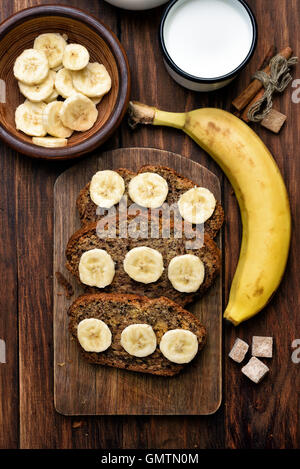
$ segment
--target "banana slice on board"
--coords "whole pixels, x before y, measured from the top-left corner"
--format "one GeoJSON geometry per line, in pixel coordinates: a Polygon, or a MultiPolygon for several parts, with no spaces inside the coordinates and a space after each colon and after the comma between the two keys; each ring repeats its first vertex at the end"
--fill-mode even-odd
{"type": "Polygon", "coordinates": [[[110,346],[112,342],[112,335],[110,330],[106,323],[101,320],[94,318],[88,318],[79,322],[77,329],[77,337],[80,344],[83,349],[88,352],[94,352],[98,353],[107,350],[110,346]]]}
{"type": "Polygon", "coordinates": [[[54,148],[67,146],[68,142],[66,138],[43,137],[34,137],[32,138],[32,142],[36,145],[45,147],[50,148],[54,148]]]}
{"type": "Polygon", "coordinates": [[[117,172],[110,170],[102,170],[104,171],[99,171],[93,175],[90,185],[90,196],[92,200],[97,206],[109,209],[120,201],[124,193],[125,189],[125,184],[123,179],[117,172]]]}
{"type": "Polygon", "coordinates": [[[60,95],[64,98],[69,98],[72,94],[76,94],[77,92],[73,85],[72,75],[70,71],[65,68],[61,68],[56,74],[55,81],[55,88],[59,94],[60,95]]]}
{"type": "Polygon", "coordinates": [[[184,254],[186,255],[175,256],[170,262],[168,268],[168,277],[174,289],[181,292],[190,293],[197,291],[203,282],[205,274],[205,268],[203,263],[200,258],[194,255],[190,254],[184,254]]]}
{"type": "Polygon", "coordinates": [[[64,101],[61,110],[61,119],[64,126],[77,131],[85,131],[90,129],[95,123],[97,119],[98,115],[98,111],[94,103],[90,99],[85,96],[78,93],[71,96],[64,101]]]}
{"type": "Polygon", "coordinates": [[[105,250],[101,249],[93,249],[83,253],[80,259],[79,266],[79,275],[81,282],[87,285],[91,286],[95,286],[99,288],[103,288],[111,284],[113,280],[115,273],[115,267],[114,262],[112,258],[105,250]]]}
{"type": "Polygon", "coordinates": [[[179,364],[183,364],[188,363],[194,358],[198,351],[198,340],[196,335],[189,330],[181,329],[174,329],[166,332],[162,337],[159,346],[162,353],[169,361],[179,364]]]}
{"type": "Polygon", "coordinates": [[[40,84],[45,80],[48,74],[49,70],[49,66],[47,57],[45,53],[41,51],[34,49],[25,49],[22,53],[16,60],[14,66],[14,75],[18,81],[20,81],[28,85],[40,84]]]}
{"type": "Polygon", "coordinates": [[[201,187],[195,187],[182,194],[178,202],[178,206],[180,214],[183,219],[191,223],[197,224],[201,224],[211,217],[215,209],[216,203],[215,197],[208,189],[201,187]]]}
{"type": "Polygon", "coordinates": [[[52,94],[54,90],[54,86],[55,72],[49,71],[48,75],[45,80],[41,83],[36,85],[27,85],[19,81],[18,83],[20,91],[26,98],[33,102],[40,102],[46,99],[52,94]]]}
{"type": "Polygon", "coordinates": [[[68,138],[73,134],[73,130],[66,127],[63,124],[60,117],[60,112],[64,102],[58,101],[54,101],[54,102],[47,104],[43,112],[43,121],[48,134],[58,138],[68,138]]]}
{"type": "Polygon", "coordinates": [[[61,65],[64,52],[65,48],[67,44],[64,38],[60,34],[56,33],[46,33],[40,35],[35,39],[33,47],[37,50],[42,51],[46,54],[50,68],[55,68],[61,65]]]}
{"type": "Polygon", "coordinates": [[[157,339],[152,327],[147,324],[133,324],[128,326],[122,331],[121,336],[121,344],[125,351],[131,355],[138,357],[145,357],[153,353],[156,349],[157,343],[157,339]]]}
{"type": "Polygon", "coordinates": [[[68,44],[65,48],[62,60],[63,66],[68,69],[75,71],[80,70],[84,68],[88,65],[89,61],[89,53],[87,49],[83,46],[79,44],[68,44]]]}
{"type": "Polygon", "coordinates": [[[157,208],[161,206],[164,202],[167,196],[168,192],[168,185],[166,180],[158,174],[149,172],[145,172],[137,175],[131,179],[128,189],[129,195],[132,200],[139,205],[143,207],[152,208],[157,208]]]}
{"type": "Polygon", "coordinates": [[[16,129],[21,131],[28,135],[33,136],[42,137],[46,135],[46,130],[43,121],[43,112],[46,106],[46,104],[42,102],[38,103],[34,103],[26,99],[25,102],[17,107],[15,114],[15,119],[16,129]]]}
{"type": "Polygon", "coordinates": [[[110,90],[111,86],[111,79],[109,74],[104,65],[96,62],[94,63],[89,63],[83,70],[77,71],[72,71],[73,83],[74,87],[80,92],[85,95],[89,97],[97,97],[102,96],[110,90]]]}
{"type": "Polygon", "coordinates": [[[145,246],[141,246],[132,249],[127,253],[123,262],[124,269],[127,274],[135,281],[147,284],[157,281],[161,276],[164,270],[163,263],[163,258],[160,252],[154,249],[145,246]]]}

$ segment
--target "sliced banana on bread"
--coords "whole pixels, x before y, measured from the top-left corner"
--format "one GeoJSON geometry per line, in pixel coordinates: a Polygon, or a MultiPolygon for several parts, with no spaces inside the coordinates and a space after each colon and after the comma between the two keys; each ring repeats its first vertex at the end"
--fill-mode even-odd
{"type": "Polygon", "coordinates": [[[204,346],[206,339],[206,332],[205,328],[194,315],[167,298],[163,297],[152,299],[140,296],[124,294],[120,295],[114,294],[99,293],[95,294],[83,295],[76,299],[69,309],[70,320],[69,325],[70,332],[80,345],[84,358],[94,364],[105,365],[118,368],[164,376],[173,376],[180,372],[187,363],[191,361],[204,346]]]}
{"type": "MultiPolygon", "coordinates": [[[[114,265],[114,275],[111,274],[109,285],[107,281],[107,273],[102,264],[84,266],[92,268],[91,277],[97,276],[98,285],[107,284],[102,290],[106,292],[114,292],[122,294],[131,293],[153,297],[165,296],[182,305],[192,302],[197,296],[201,296],[211,285],[218,274],[220,269],[220,253],[216,244],[208,235],[195,232],[191,225],[181,223],[175,224],[171,222],[165,233],[160,219],[149,221],[148,215],[140,214],[137,220],[130,219],[124,220],[128,234],[125,238],[123,220],[119,227],[119,219],[110,218],[106,219],[106,223],[96,222],[86,225],[75,233],[70,239],[66,249],[67,269],[80,281],[80,264],[87,251],[94,250],[103,250],[111,258],[114,265]],[[192,261],[185,258],[184,262],[177,262],[174,269],[171,263],[172,259],[188,254],[192,256],[192,261]],[[133,229],[135,225],[139,228],[139,237],[131,237],[136,234],[133,229]],[[194,256],[199,260],[196,266],[193,261],[194,256]],[[152,230],[157,222],[157,230],[152,230]],[[149,250],[153,256],[148,255],[149,250]]],[[[100,291],[91,287],[84,287],[91,291],[100,291]]]]}
{"type": "MultiPolygon", "coordinates": [[[[180,212],[183,218],[191,222],[204,220],[204,224],[205,232],[212,238],[214,238],[223,224],[224,216],[223,209],[219,201],[216,201],[213,194],[205,188],[201,191],[193,190],[199,186],[192,181],[169,168],[161,166],[146,165],[142,167],[137,174],[127,169],[121,168],[114,171],[123,178],[125,187],[124,195],[127,195],[127,206],[136,203],[142,206],[151,208],[158,207],[165,202],[170,206],[177,203],[182,200],[180,212]],[[192,218],[195,210],[199,218],[192,218]],[[196,208],[200,201],[200,211],[196,208]],[[150,173],[154,177],[148,177],[150,173]]],[[[77,207],[82,225],[101,219],[102,215],[97,214],[97,206],[93,199],[93,191],[96,191],[95,186],[88,183],[80,192],[77,201],[77,207]]]]}

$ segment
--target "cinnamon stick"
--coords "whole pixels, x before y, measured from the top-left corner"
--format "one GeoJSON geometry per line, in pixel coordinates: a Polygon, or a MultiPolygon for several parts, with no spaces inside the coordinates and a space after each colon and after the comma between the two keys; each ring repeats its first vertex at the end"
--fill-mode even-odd
{"type": "MultiPolygon", "coordinates": [[[[246,89],[234,100],[233,100],[232,104],[239,112],[253,100],[262,88],[263,86],[261,81],[255,78],[246,89]]],[[[292,49],[290,47],[286,47],[278,53],[287,59],[291,57],[292,53],[292,49]]],[[[268,74],[270,73],[270,64],[265,67],[263,71],[268,74]]],[[[258,98],[253,102],[256,102],[258,98]]]]}
{"type": "Polygon", "coordinates": [[[241,119],[248,123],[249,121],[248,116],[248,112],[251,106],[260,99],[263,95],[265,91],[265,90],[263,87],[254,97],[246,107],[243,111],[241,115],[241,119]]]}

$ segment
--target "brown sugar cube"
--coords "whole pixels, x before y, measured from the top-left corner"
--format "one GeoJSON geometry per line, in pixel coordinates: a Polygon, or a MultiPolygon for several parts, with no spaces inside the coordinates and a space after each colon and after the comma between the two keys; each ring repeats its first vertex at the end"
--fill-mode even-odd
{"type": "Polygon", "coordinates": [[[235,362],[240,363],[242,362],[249,348],[249,345],[244,341],[238,338],[237,338],[229,354],[229,357],[235,361],[235,362]]]}
{"type": "Polygon", "coordinates": [[[255,383],[259,383],[269,371],[269,369],[262,361],[255,357],[252,357],[249,361],[242,369],[242,373],[255,383]]]}
{"type": "Polygon", "coordinates": [[[271,109],[265,118],[260,122],[262,126],[270,130],[275,133],[279,133],[280,130],[287,118],[287,116],[274,109],[271,109]]]}
{"type": "Polygon", "coordinates": [[[257,357],[272,358],[273,340],[273,338],[271,337],[253,336],[252,343],[252,355],[257,357]]]}

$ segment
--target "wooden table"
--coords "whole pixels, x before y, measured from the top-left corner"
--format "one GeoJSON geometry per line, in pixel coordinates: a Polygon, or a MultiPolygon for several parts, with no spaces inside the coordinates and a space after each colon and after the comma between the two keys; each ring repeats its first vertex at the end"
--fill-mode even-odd
{"type": "MultiPolygon", "coordinates": [[[[289,116],[287,122],[279,137],[261,128],[256,129],[275,156],[287,184],[292,208],[293,232],[291,253],[286,273],[279,291],[262,314],[237,328],[224,323],[224,368],[223,403],[215,415],[204,417],[109,417],[67,418],[55,412],[53,402],[52,280],[53,208],[53,187],[56,177],[72,164],[35,161],[16,153],[1,143],[0,174],[0,234],[0,269],[2,276],[0,284],[1,313],[0,318],[0,339],[5,340],[7,349],[6,364],[0,364],[0,448],[260,448],[294,448],[299,446],[299,378],[300,364],[291,362],[292,341],[300,336],[299,306],[300,300],[299,262],[300,256],[299,150],[300,140],[300,104],[293,103],[291,99],[293,90],[290,86],[283,97],[275,100],[276,108],[289,116]],[[230,348],[237,336],[249,341],[253,335],[272,335],[275,340],[275,354],[270,364],[270,376],[257,386],[241,375],[240,367],[227,357],[230,348]]],[[[147,12],[128,12],[114,8],[100,0],[55,1],[82,8],[97,16],[117,33],[128,54],[132,75],[132,98],[173,111],[187,110],[205,106],[215,106],[228,109],[231,101],[246,84],[270,44],[274,42],[278,48],[290,44],[299,56],[300,32],[299,24],[300,0],[248,0],[258,20],[259,40],[257,49],[251,62],[241,76],[225,89],[209,94],[191,93],[174,83],[165,70],[159,50],[157,30],[163,7],[147,12]]],[[[106,149],[135,146],[149,146],[173,151],[194,159],[215,172],[222,179],[226,220],[224,235],[224,297],[226,301],[232,276],[236,265],[241,228],[236,200],[227,181],[213,161],[188,138],[172,129],[162,128],[142,128],[132,133],[124,120],[120,129],[105,145],[106,149]]],[[[53,0],[5,0],[0,3],[1,21],[18,10],[37,4],[53,3],[53,0]]],[[[294,78],[300,77],[300,65],[294,73],[294,78]]]]}

